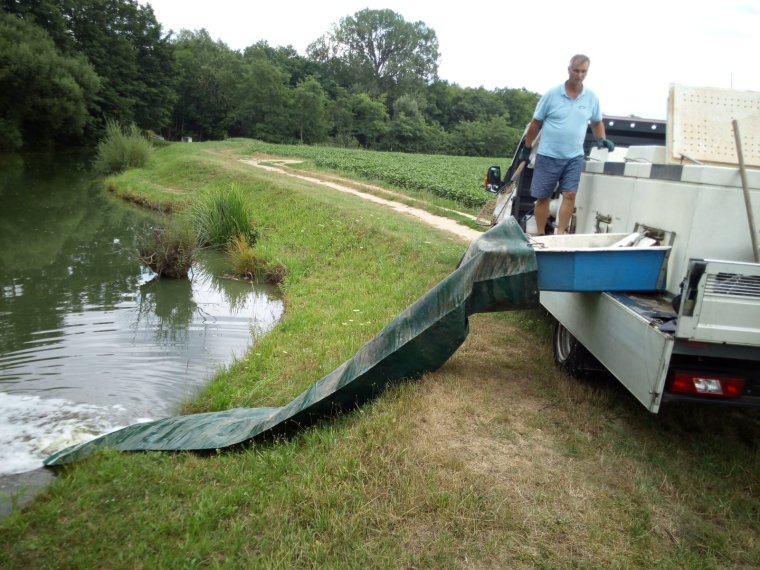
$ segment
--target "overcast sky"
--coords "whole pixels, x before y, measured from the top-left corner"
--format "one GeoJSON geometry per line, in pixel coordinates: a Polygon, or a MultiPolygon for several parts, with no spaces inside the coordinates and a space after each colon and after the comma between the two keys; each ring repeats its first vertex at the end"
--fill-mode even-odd
{"type": "Polygon", "coordinates": [[[265,0],[140,0],[141,5],[150,3],[164,30],[206,29],[213,38],[238,51],[263,39],[273,47],[290,45],[304,56],[307,45],[331,29],[340,19],[364,9],[390,9],[410,22],[421,21],[436,32],[440,47],[439,78],[465,87],[524,88],[540,93],[566,79],[568,60],[575,53],[585,53],[592,59],[586,85],[598,93],[605,115],[637,115],[645,118],[666,119],[669,83],[760,91],[760,0],[639,0],[632,2],[590,0],[578,2],[539,0],[500,2],[481,0],[435,3],[430,0],[265,0]]]}

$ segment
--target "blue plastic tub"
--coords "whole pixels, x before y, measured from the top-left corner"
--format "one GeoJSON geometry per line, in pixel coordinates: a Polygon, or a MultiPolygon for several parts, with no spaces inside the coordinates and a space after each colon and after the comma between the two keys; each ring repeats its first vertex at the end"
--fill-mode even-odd
{"type": "Polygon", "coordinates": [[[538,288],[545,291],[586,292],[625,291],[659,291],[665,288],[667,262],[670,246],[614,246],[630,234],[571,234],[558,236],[544,236],[531,238],[536,253],[538,268],[538,288]]]}

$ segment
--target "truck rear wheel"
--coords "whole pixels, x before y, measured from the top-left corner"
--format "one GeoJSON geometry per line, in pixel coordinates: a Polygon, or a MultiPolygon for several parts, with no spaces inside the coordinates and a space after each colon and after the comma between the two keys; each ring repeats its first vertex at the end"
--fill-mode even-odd
{"type": "Polygon", "coordinates": [[[585,370],[585,366],[587,350],[583,346],[561,323],[557,322],[555,324],[553,347],[555,364],[562,370],[574,376],[580,376],[585,370]]]}

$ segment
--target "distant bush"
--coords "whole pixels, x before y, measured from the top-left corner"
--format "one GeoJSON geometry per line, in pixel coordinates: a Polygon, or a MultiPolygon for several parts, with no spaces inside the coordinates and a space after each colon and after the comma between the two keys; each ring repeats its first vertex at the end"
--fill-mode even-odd
{"type": "Polygon", "coordinates": [[[0,151],[15,151],[20,149],[23,145],[23,137],[18,127],[11,122],[0,117],[0,151]]]}
{"type": "Polygon", "coordinates": [[[158,134],[151,130],[146,130],[144,134],[146,138],[150,141],[152,146],[155,148],[160,148],[170,146],[172,143],[168,141],[162,136],[158,134]]]}
{"type": "Polygon", "coordinates": [[[210,190],[202,194],[194,201],[190,211],[191,220],[197,236],[198,244],[205,246],[226,247],[235,237],[242,236],[249,245],[254,245],[258,238],[258,232],[254,226],[252,209],[243,191],[236,184],[231,184],[227,188],[210,190]]]}
{"type": "Polygon", "coordinates": [[[197,247],[193,230],[189,225],[176,221],[171,221],[166,227],[145,226],[137,238],[138,251],[140,260],[161,277],[176,278],[187,278],[197,247]]]}
{"type": "Polygon", "coordinates": [[[126,130],[117,121],[107,121],[104,139],[98,144],[96,158],[94,164],[95,169],[102,174],[113,174],[127,169],[145,166],[149,161],[152,155],[153,147],[150,141],[144,137],[137,126],[132,123],[126,130]]]}

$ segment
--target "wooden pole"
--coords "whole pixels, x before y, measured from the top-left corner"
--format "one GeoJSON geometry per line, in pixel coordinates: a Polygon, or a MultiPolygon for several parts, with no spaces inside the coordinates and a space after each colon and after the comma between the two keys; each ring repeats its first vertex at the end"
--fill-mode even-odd
{"type": "Polygon", "coordinates": [[[744,198],[749,224],[754,260],[756,263],[760,263],[760,252],[758,249],[757,236],[751,204],[747,179],[746,168],[744,162],[738,123],[735,118],[732,122],[739,163],[744,198]]]}

